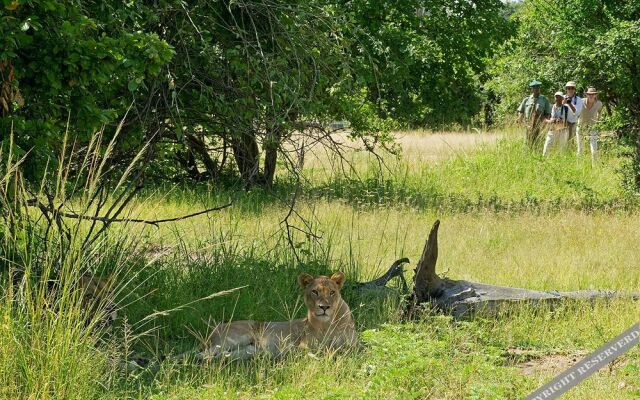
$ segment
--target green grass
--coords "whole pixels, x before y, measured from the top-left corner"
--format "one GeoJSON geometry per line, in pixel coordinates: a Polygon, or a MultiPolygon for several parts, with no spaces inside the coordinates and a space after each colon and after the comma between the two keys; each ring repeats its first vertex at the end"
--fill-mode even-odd
{"type": "MultiPolygon", "coordinates": [[[[549,354],[571,356],[590,346],[598,346],[605,339],[624,329],[632,322],[632,317],[611,319],[593,325],[577,315],[584,311],[583,305],[575,307],[569,305],[564,309],[556,311],[520,309],[497,321],[491,319],[456,322],[447,317],[429,316],[415,323],[385,324],[362,332],[363,349],[355,353],[330,356],[297,353],[277,361],[259,359],[247,364],[213,365],[206,368],[184,370],[154,383],[148,394],[152,399],[265,398],[381,398],[401,398],[492,399],[521,398],[553,377],[551,371],[541,369],[539,376],[524,376],[517,365],[520,361],[507,350],[515,348],[526,350],[527,354],[542,358],[549,354]],[[563,335],[561,340],[549,334],[549,329],[563,335]],[[182,377],[177,383],[176,376],[182,377]]],[[[640,353],[637,349],[624,356],[612,370],[600,372],[571,392],[572,398],[616,399],[637,397],[640,378],[637,374],[640,353]],[[625,389],[616,388],[620,381],[625,381],[625,389]]],[[[595,306],[594,313],[616,311],[629,313],[628,305],[608,304],[595,306]]]]}
{"type": "Polygon", "coordinates": [[[593,165],[589,157],[578,157],[567,151],[545,158],[524,148],[522,142],[512,139],[502,139],[495,143],[481,145],[480,151],[454,153],[447,159],[436,161],[417,158],[392,161],[381,169],[370,157],[359,155],[350,160],[356,166],[355,171],[345,176],[338,171],[319,168],[311,169],[310,174],[319,184],[314,185],[315,194],[331,199],[343,199],[354,205],[402,205],[419,208],[427,208],[453,212],[486,209],[497,211],[516,211],[534,209],[623,209],[635,207],[635,202],[623,188],[623,163],[621,159],[607,152],[593,165]]]}
{"type": "MultiPolygon", "coordinates": [[[[470,149],[448,149],[439,158],[436,151],[421,146],[434,144],[420,142],[417,134],[407,133],[404,140],[410,148],[399,158],[384,153],[384,164],[379,164],[374,156],[358,151],[350,152],[342,159],[322,153],[309,155],[304,171],[303,198],[313,201],[320,199],[345,203],[352,207],[407,208],[453,213],[476,211],[514,212],[566,210],[634,211],[637,207],[640,196],[632,194],[625,186],[625,175],[628,171],[627,159],[621,156],[625,149],[609,142],[600,145],[601,153],[594,164],[588,156],[577,157],[569,150],[553,153],[548,159],[527,149],[522,141],[509,134],[493,142],[486,142],[470,149]]],[[[295,190],[288,176],[282,171],[274,188],[268,191],[257,188],[247,192],[207,185],[187,185],[156,188],[147,194],[150,202],[161,198],[159,213],[171,212],[172,206],[191,207],[195,203],[205,205],[221,204],[231,199],[235,200],[234,210],[264,214],[265,207],[282,205],[295,190]]],[[[137,211],[147,215],[150,210],[145,206],[137,211]]]]}
{"type": "MultiPolygon", "coordinates": [[[[39,323],[38,307],[21,314],[5,293],[0,334],[0,395],[9,398],[76,398],[230,399],[275,398],[377,398],[488,399],[521,398],[560,372],[544,362],[550,356],[572,358],[596,348],[640,319],[640,304],[629,301],[569,302],[555,308],[517,306],[496,316],[459,321],[429,312],[413,323],[401,323],[398,316],[401,304],[397,293],[361,295],[347,284],[343,295],[353,310],[363,347],[353,353],[329,355],[298,352],[279,360],[259,359],[243,363],[217,363],[201,366],[179,364],[170,356],[196,348],[212,322],[233,319],[285,320],[305,314],[295,279],[300,272],[323,273],[342,269],[350,282],[374,277],[400,257],[409,257],[415,266],[432,222],[441,218],[438,272],[452,278],[546,290],[573,290],[595,288],[640,290],[637,249],[640,221],[636,197],[623,188],[623,163],[612,146],[606,147],[596,166],[567,152],[545,159],[525,151],[520,141],[510,138],[460,152],[450,151],[438,159],[423,159],[417,146],[401,160],[387,159],[389,168],[377,176],[374,160],[356,152],[351,155],[355,171],[347,177],[321,167],[331,160],[312,161],[306,171],[305,195],[299,200],[298,210],[321,240],[317,242],[297,231],[293,237],[299,260],[288,246],[281,222],[288,210],[283,201],[293,190],[286,176],[282,176],[273,191],[255,190],[245,193],[205,186],[154,189],[143,194],[131,204],[130,214],[149,219],[182,215],[235,198],[234,206],[213,214],[155,227],[123,226],[114,228],[106,242],[97,248],[102,257],[79,256],[95,270],[118,272],[123,317],[111,338],[82,329],[77,311],[50,314],[39,323]],[[127,373],[118,365],[134,353],[153,359],[150,368],[127,373]],[[214,293],[243,286],[227,296],[207,298],[214,293]],[[526,361],[536,364],[533,375],[522,372],[526,361]]],[[[566,398],[586,399],[640,398],[640,351],[634,350],[569,392],[566,398]]],[[[297,216],[291,222],[303,226],[297,216]]]]}

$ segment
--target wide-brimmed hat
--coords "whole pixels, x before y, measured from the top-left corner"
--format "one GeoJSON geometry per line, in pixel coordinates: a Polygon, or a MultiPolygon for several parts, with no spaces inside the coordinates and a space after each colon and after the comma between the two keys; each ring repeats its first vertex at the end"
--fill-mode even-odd
{"type": "Polygon", "coordinates": [[[588,94],[598,94],[598,91],[593,87],[589,87],[585,93],[588,94]]]}
{"type": "Polygon", "coordinates": [[[576,82],[572,81],[570,81],[565,84],[565,88],[571,87],[575,88],[577,87],[576,82]]]}
{"type": "Polygon", "coordinates": [[[553,95],[555,96],[559,96],[564,97],[564,96],[563,92],[559,91],[558,91],[553,95]]]}
{"type": "Polygon", "coordinates": [[[542,85],[542,82],[539,81],[534,79],[535,80],[533,80],[529,83],[529,87],[538,87],[542,85]]]}

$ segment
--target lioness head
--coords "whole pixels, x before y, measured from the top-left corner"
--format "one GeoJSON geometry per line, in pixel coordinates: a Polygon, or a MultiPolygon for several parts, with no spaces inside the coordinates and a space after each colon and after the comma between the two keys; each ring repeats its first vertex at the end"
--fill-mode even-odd
{"type": "Polygon", "coordinates": [[[335,314],[336,310],[341,304],[342,300],[340,292],[345,280],[345,275],[341,272],[336,272],[330,278],[326,276],[319,276],[314,278],[311,274],[301,273],[298,277],[298,283],[303,288],[304,294],[304,300],[310,314],[319,319],[329,321],[335,314]]]}
{"type": "Polygon", "coordinates": [[[98,325],[103,328],[112,326],[117,317],[117,305],[114,300],[113,285],[113,279],[111,276],[103,277],[97,277],[85,272],[80,277],[78,283],[78,287],[81,291],[83,304],[94,314],[99,314],[100,318],[98,325]]]}

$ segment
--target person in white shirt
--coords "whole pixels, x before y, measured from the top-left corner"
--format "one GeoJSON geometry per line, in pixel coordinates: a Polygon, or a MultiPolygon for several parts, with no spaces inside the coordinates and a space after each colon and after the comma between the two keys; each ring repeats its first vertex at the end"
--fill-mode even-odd
{"type": "Polygon", "coordinates": [[[569,110],[569,106],[564,103],[564,94],[559,91],[555,93],[555,102],[552,108],[550,119],[544,120],[549,128],[543,148],[543,156],[548,155],[554,141],[559,141],[562,147],[566,144],[567,136],[567,121],[569,110]]]}
{"type": "Polygon", "coordinates": [[[564,105],[565,103],[569,108],[569,113],[567,117],[567,126],[568,140],[571,141],[575,137],[577,125],[582,109],[583,102],[582,98],[576,95],[576,84],[574,81],[570,81],[565,84],[566,93],[564,105]]]}
{"type": "Polygon", "coordinates": [[[593,87],[589,87],[586,92],[587,98],[583,100],[583,105],[579,123],[579,127],[576,134],[577,146],[577,152],[579,156],[582,151],[582,139],[588,137],[590,141],[590,147],[592,160],[595,160],[597,148],[597,143],[598,133],[596,129],[596,125],[599,121],[600,117],[600,112],[602,108],[603,104],[597,97],[598,91],[593,87]]]}

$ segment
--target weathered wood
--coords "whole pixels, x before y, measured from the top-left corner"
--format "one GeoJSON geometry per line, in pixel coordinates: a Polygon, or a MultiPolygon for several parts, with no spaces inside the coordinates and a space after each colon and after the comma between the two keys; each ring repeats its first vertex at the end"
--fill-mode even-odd
{"type": "Polygon", "coordinates": [[[415,315],[418,307],[425,304],[451,314],[457,319],[481,311],[493,312],[503,305],[515,303],[552,303],[566,299],[587,300],[619,298],[640,299],[640,293],[632,292],[625,293],[608,290],[591,290],[566,292],[533,290],[493,285],[438,277],[435,269],[438,255],[437,235],[440,221],[435,221],[424,248],[423,254],[417,266],[414,281],[414,288],[407,305],[407,317],[415,315]]]}
{"type": "Polygon", "coordinates": [[[396,260],[388,270],[381,276],[373,280],[366,282],[356,282],[356,288],[360,290],[376,290],[386,288],[386,284],[392,279],[398,276],[402,283],[402,287],[404,294],[409,292],[408,288],[407,283],[403,275],[404,271],[402,264],[408,263],[410,262],[408,258],[401,258],[403,259],[396,260]]]}
{"type": "Polygon", "coordinates": [[[414,293],[417,299],[425,299],[438,297],[442,294],[443,286],[442,279],[437,275],[435,271],[438,255],[438,246],[437,237],[440,221],[436,220],[430,232],[424,247],[422,255],[416,267],[414,278],[414,293]]]}
{"type": "Polygon", "coordinates": [[[484,312],[491,313],[506,305],[525,302],[532,303],[545,303],[550,304],[569,299],[580,300],[589,300],[619,298],[627,298],[635,300],[640,299],[640,293],[626,293],[609,290],[590,290],[565,292],[555,291],[543,291],[484,284],[460,280],[444,279],[444,290],[440,296],[431,300],[431,304],[441,310],[448,312],[456,318],[460,318],[478,312],[484,312]]]}

